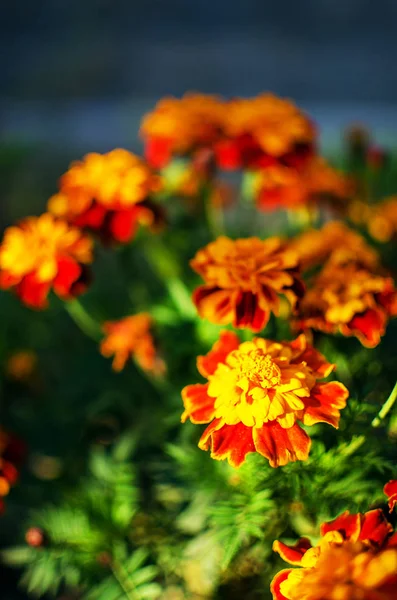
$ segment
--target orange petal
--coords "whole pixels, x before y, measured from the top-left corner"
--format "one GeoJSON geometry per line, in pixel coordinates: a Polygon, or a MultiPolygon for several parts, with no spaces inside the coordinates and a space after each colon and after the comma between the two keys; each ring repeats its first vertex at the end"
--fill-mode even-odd
{"type": "Polygon", "coordinates": [[[181,417],[181,421],[184,422],[190,417],[191,422],[197,424],[207,423],[212,420],[215,415],[214,410],[214,398],[209,397],[207,393],[208,388],[208,384],[196,384],[187,386],[181,391],[185,409],[181,417]]]}
{"type": "Polygon", "coordinates": [[[387,521],[383,512],[381,509],[375,509],[364,514],[362,526],[359,538],[361,540],[368,540],[380,546],[382,546],[386,538],[393,530],[392,525],[387,521]]]}
{"type": "Polygon", "coordinates": [[[246,426],[241,423],[234,425],[225,425],[221,419],[215,419],[207,428],[203,434],[199,442],[199,448],[207,450],[211,445],[211,457],[217,460],[227,459],[230,465],[234,467],[239,467],[244,461],[247,454],[251,452],[255,452],[255,448],[252,437],[252,428],[246,426]]]}
{"type": "Polygon", "coordinates": [[[368,310],[364,313],[355,316],[350,323],[340,328],[343,335],[355,335],[364,346],[371,348],[377,346],[380,342],[381,336],[383,336],[385,332],[386,322],[386,316],[383,310],[373,308],[368,310]]]}
{"type": "Polygon", "coordinates": [[[297,566],[301,565],[302,558],[307,551],[313,546],[308,538],[301,538],[295,545],[289,546],[277,540],[273,544],[273,551],[277,552],[285,562],[297,566]]]}
{"type": "Polygon", "coordinates": [[[230,352],[238,347],[240,342],[238,337],[234,332],[226,330],[221,331],[219,340],[215,343],[210,351],[204,356],[199,356],[197,359],[197,366],[200,373],[205,377],[207,377],[215,372],[219,363],[223,363],[230,352]]]}
{"type": "Polygon", "coordinates": [[[302,334],[289,344],[297,353],[298,356],[294,357],[294,361],[305,361],[317,377],[322,378],[326,377],[334,370],[335,366],[334,364],[328,362],[325,357],[310,344],[307,341],[305,334],[302,334]]]}
{"type": "Polygon", "coordinates": [[[397,480],[390,480],[384,487],[383,491],[388,498],[388,502],[390,510],[391,513],[397,504],[397,480]]]}
{"type": "Polygon", "coordinates": [[[273,600],[289,600],[281,593],[280,588],[281,584],[288,579],[289,576],[293,569],[286,569],[279,572],[273,579],[270,585],[270,590],[273,596],[273,600]]]}
{"type": "Polygon", "coordinates": [[[229,290],[224,290],[214,287],[202,285],[198,287],[194,292],[192,297],[193,301],[196,306],[199,316],[207,319],[211,322],[219,324],[227,324],[231,322],[234,316],[232,298],[234,293],[229,290]]]}
{"type": "Polygon", "coordinates": [[[340,410],[346,406],[346,401],[349,395],[347,388],[341,383],[335,382],[316,384],[312,390],[309,398],[304,400],[306,406],[302,421],[306,425],[310,426],[320,422],[324,422],[329,424],[338,429],[340,414],[340,410]]]}
{"type": "Polygon", "coordinates": [[[357,541],[360,535],[362,519],[362,514],[354,514],[350,515],[349,511],[346,511],[332,521],[322,524],[320,530],[322,536],[331,531],[339,531],[343,535],[346,540],[357,541]]]}
{"type": "Polygon", "coordinates": [[[255,447],[257,451],[268,459],[271,466],[274,467],[283,466],[290,462],[307,459],[310,451],[311,441],[309,437],[303,429],[297,424],[288,429],[284,429],[276,422],[265,423],[260,429],[254,428],[253,435],[255,447]]]}
{"type": "Polygon", "coordinates": [[[257,295],[251,292],[240,292],[235,305],[235,309],[234,326],[240,328],[248,328],[255,332],[259,332],[265,327],[268,322],[270,314],[269,310],[265,311],[259,306],[258,297],[257,295]]]}

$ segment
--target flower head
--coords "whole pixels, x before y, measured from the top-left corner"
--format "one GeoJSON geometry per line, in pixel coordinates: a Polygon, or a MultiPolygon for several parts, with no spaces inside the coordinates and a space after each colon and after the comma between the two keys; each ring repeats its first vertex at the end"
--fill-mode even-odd
{"type": "Polygon", "coordinates": [[[308,539],[303,538],[293,547],[278,541],[274,543],[273,548],[285,561],[301,568],[283,570],[274,577],[271,587],[274,600],[394,600],[396,594],[397,576],[397,534],[393,534],[393,528],[386,520],[382,511],[378,509],[362,514],[354,514],[344,513],[332,522],[323,524],[321,528],[321,537],[319,543],[313,547],[308,539]]]}
{"type": "Polygon", "coordinates": [[[224,115],[222,131],[223,135],[222,140],[216,145],[216,151],[219,163],[224,168],[232,169],[245,167],[254,168],[268,167],[281,161],[285,164],[298,166],[303,163],[312,154],[316,132],[312,123],[292,102],[275,96],[271,94],[263,94],[256,97],[247,99],[238,98],[230,101],[227,105],[224,115]]]}
{"type": "Polygon", "coordinates": [[[316,277],[306,293],[299,307],[298,325],[300,329],[311,328],[330,333],[340,332],[345,336],[356,336],[366,347],[375,347],[380,341],[381,336],[384,335],[387,323],[390,317],[397,315],[397,295],[392,278],[374,273],[353,263],[342,265],[328,263],[316,277]]]}
{"type": "Polygon", "coordinates": [[[74,297],[85,289],[87,281],[87,270],[86,265],[92,261],[92,241],[77,228],[69,226],[65,221],[56,219],[49,212],[37,217],[27,218],[17,226],[9,227],[5,232],[3,240],[0,246],[0,288],[4,289],[13,288],[24,303],[35,308],[42,308],[46,306],[48,293],[53,289],[57,295],[66,300],[74,297]]]}
{"type": "Polygon", "coordinates": [[[105,337],[100,346],[101,354],[106,357],[114,356],[112,367],[116,371],[122,371],[129,358],[134,358],[142,369],[158,373],[162,371],[164,367],[163,363],[158,357],[151,331],[152,323],[152,317],[147,313],[140,313],[122,319],[117,321],[106,322],[103,326],[105,337]]]}
{"type": "Polygon", "coordinates": [[[150,164],[156,167],[163,167],[170,161],[173,155],[184,155],[203,147],[210,147],[218,137],[224,110],[224,103],[220,97],[200,94],[187,94],[180,99],[171,97],[162,99],[151,113],[147,114],[142,121],[140,133],[145,142],[145,155],[150,164]]]}
{"type": "Polygon", "coordinates": [[[194,423],[209,423],[200,440],[199,447],[205,450],[211,448],[211,456],[218,460],[227,459],[232,466],[241,466],[248,452],[258,452],[269,460],[271,466],[275,467],[284,465],[291,461],[307,459],[310,448],[310,438],[297,422],[309,426],[323,421],[337,428],[341,409],[345,406],[349,391],[339,382],[321,383],[317,381],[329,375],[335,367],[308,343],[306,337],[302,335],[292,342],[276,342],[259,338],[240,344],[236,334],[225,330],[218,341],[207,355],[198,358],[198,370],[209,381],[205,384],[189,385],[183,389],[182,394],[185,410],[181,418],[184,423],[188,418],[194,423]]]}
{"type": "Polygon", "coordinates": [[[157,217],[156,208],[150,201],[150,196],[160,188],[160,180],[139,157],[123,149],[116,149],[106,154],[91,153],[85,156],[83,160],[72,163],[71,167],[60,179],[60,191],[49,200],[48,208],[50,212],[67,220],[72,224],[98,232],[106,239],[127,243],[132,237],[138,224],[152,225],[157,217]]]}
{"type": "Polygon", "coordinates": [[[286,296],[293,308],[303,292],[303,286],[298,275],[298,262],[295,253],[288,250],[279,238],[270,238],[264,241],[254,237],[234,240],[222,236],[199,251],[191,262],[193,268],[205,281],[205,285],[199,286],[193,294],[193,300],[201,317],[219,324],[233,323],[234,327],[246,327],[258,332],[267,324],[271,312],[279,313],[280,295],[286,296]]]}

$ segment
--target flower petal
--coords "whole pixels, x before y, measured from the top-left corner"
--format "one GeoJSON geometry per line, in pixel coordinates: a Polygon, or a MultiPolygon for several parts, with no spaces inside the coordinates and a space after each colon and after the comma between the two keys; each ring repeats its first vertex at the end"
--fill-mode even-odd
{"type": "Polygon", "coordinates": [[[199,316],[207,319],[211,322],[219,324],[227,324],[231,322],[234,316],[232,299],[235,293],[229,290],[222,290],[216,287],[203,285],[198,287],[193,293],[192,299],[197,309],[199,316]]]}
{"type": "Polygon", "coordinates": [[[258,297],[257,295],[251,292],[240,292],[235,307],[235,311],[234,326],[240,328],[248,328],[255,332],[259,332],[265,327],[268,322],[270,314],[270,311],[265,311],[259,306],[258,297]]]}
{"type": "Polygon", "coordinates": [[[204,356],[199,356],[197,359],[197,366],[200,373],[205,377],[207,377],[215,372],[219,363],[223,363],[230,352],[238,348],[240,342],[238,337],[234,332],[226,330],[221,331],[219,340],[215,343],[210,351],[204,356]]]}
{"type": "Polygon", "coordinates": [[[316,384],[312,390],[309,398],[305,399],[305,411],[302,420],[304,424],[310,426],[320,422],[324,422],[329,424],[338,429],[340,414],[340,410],[346,406],[346,401],[349,395],[347,388],[341,383],[335,382],[316,384]]]}
{"type": "Polygon", "coordinates": [[[386,316],[383,310],[375,308],[368,310],[361,314],[355,316],[348,324],[341,327],[341,332],[345,335],[355,335],[364,346],[371,348],[377,346],[380,342],[381,336],[383,336],[385,332],[386,322],[386,316]]]}
{"type": "Polygon", "coordinates": [[[346,540],[357,541],[360,535],[362,520],[362,516],[359,514],[350,514],[349,511],[346,511],[332,521],[322,524],[320,530],[322,536],[331,531],[337,531],[341,533],[346,540]]]}
{"type": "Polygon", "coordinates": [[[276,574],[272,581],[270,585],[270,590],[273,596],[273,600],[289,600],[281,593],[280,588],[281,584],[288,579],[289,576],[293,569],[285,569],[276,574]]]}
{"type": "Polygon", "coordinates": [[[208,397],[208,384],[196,384],[187,386],[181,391],[185,409],[181,417],[181,421],[184,422],[190,417],[191,422],[197,424],[207,423],[212,420],[215,415],[214,408],[214,398],[208,397]]]}
{"type": "Polygon", "coordinates": [[[72,285],[78,280],[82,272],[82,268],[76,261],[69,257],[65,256],[59,258],[57,262],[58,267],[56,276],[53,284],[54,290],[61,298],[69,297],[72,285]]]}
{"type": "Polygon", "coordinates": [[[239,467],[244,461],[248,453],[255,452],[255,448],[252,437],[252,428],[246,426],[241,423],[234,425],[225,425],[221,419],[215,419],[207,428],[200,439],[199,444],[200,448],[206,450],[211,446],[211,457],[217,460],[227,459],[230,465],[234,467],[239,467]]]}
{"type": "Polygon", "coordinates": [[[302,558],[307,551],[312,547],[312,545],[309,539],[304,537],[299,539],[297,543],[293,546],[289,546],[277,540],[273,544],[273,551],[277,552],[285,562],[297,566],[301,565],[302,558]]]}
{"type": "Polygon", "coordinates": [[[258,429],[254,428],[253,433],[254,442],[256,450],[268,459],[271,466],[274,467],[283,466],[290,462],[298,460],[307,460],[309,453],[311,444],[311,440],[304,430],[297,424],[288,429],[284,429],[276,422],[271,422],[258,429]]]}
{"type": "Polygon", "coordinates": [[[137,209],[134,207],[133,209],[119,210],[113,213],[109,222],[109,228],[110,238],[122,243],[126,243],[130,241],[134,235],[137,223],[138,213],[137,209]]]}
{"type": "Polygon", "coordinates": [[[51,286],[51,282],[38,282],[34,273],[32,273],[23,278],[16,289],[19,296],[25,304],[33,308],[40,309],[47,307],[47,297],[51,286]]]}
{"type": "Polygon", "coordinates": [[[391,513],[397,504],[397,480],[391,480],[384,486],[384,490],[383,490],[385,494],[388,498],[388,502],[390,510],[391,513]]]}
{"type": "Polygon", "coordinates": [[[368,540],[377,545],[382,546],[388,535],[393,531],[393,527],[387,520],[382,510],[380,509],[376,509],[365,513],[363,517],[363,521],[359,538],[361,540],[368,540]]]}

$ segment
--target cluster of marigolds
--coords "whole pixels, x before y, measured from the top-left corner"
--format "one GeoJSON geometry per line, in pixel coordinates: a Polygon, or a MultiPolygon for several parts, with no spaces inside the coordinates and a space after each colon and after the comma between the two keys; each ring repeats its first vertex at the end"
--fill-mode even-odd
{"type": "MultiPolygon", "coordinates": [[[[389,241],[397,230],[397,200],[392,198],[365,211],[353,181],[334,169],[317,154],[317,133],[312,121],[291,102],[266,93],[255,98],[230,100],[200,95],[164,99],[143,119],[141,133],[145,146],[145,160],[119,148],[106,154],[90,154],[73,164],[61,178],[58,192],[48,201],[48,212],[6,229],[0,248],[0,289],[13,289],[25,304],[36,309],[46,308],[50,291],[68,303],[92,285],[90,267],[94,258],[94,241],[108,245],[129,243],[141,224],[156,231],[165,219],[158,197],[164,187],[164,169],[176,156],[187,159],[185,172],[176,191],[179,196],[194,196],[203,186],[213,192],[206,199],[222,210],[220,170],[239,170],[252,176],[257,209],[324,210],[328,221],[321,229],[309,229],[289,240],[278,237],[233,239],[222,235],[197,252],[190,264],[203,281],[195,290],[192,297],[199,316],[215,324],[260,333],[273,315],[289,319],[296,339],[284,341],[255,337],[242,342],[231,328],[223,330],[208,355],[198,357],[197,367],[206,382],[186,386],[182,392],[184,411],[181,420],[207,425],[198,445],[217,460],[227,459],[233,467],[239,467],[251,451],[263,455],[273,468],[308,458],[311,442],[307,429],[320,422],[337,428],[349,392],[341,382],[324,380],[336,369],[312,344],[312,330],[355,337],[370,349],[379,343],[390,318],[397,315],[397,293],[393,280],[363,236],[339,220],[331,220],[342,213],[357,225],[369,224],[369,233],[379,241],[389,241]]],[[[272,582],[272,593],[277,600],[390,600],[397,595],[397,537],[380,509],[361,515],[345,514],[322,526],[321,539],[314,548],[306,538],[291,547],[276,541],[275,548],[285,560],[302,568],[281,571],[272,582]],[[329,580],[330,564],[334,577],[329,580]]],[[[113,368],[119,372],[132,356],[144,370],[155,372],[163,368],[151,331],[153,324],[150,314],[141,313],[103,324],[102,355],[113,358],[113,368]]],[[[0,437],[1,461],[0,495],[16,479],[7,457],[6,443],[0,437]]],[[[391,509],[397,501],[397,482],[386,485],[391,509]]]]}

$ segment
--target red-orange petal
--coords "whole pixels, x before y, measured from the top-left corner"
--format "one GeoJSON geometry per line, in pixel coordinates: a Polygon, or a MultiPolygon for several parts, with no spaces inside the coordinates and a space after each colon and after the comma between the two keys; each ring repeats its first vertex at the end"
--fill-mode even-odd
{"type": "Polygon", "coordinates": [[[290,462],[307,459],[310,451],[311,443],[310,438],[302,428],[297,424],[288,429],[284,429],[276,422],[269,422],[258,429],[254,428],[253,433],[253,437],[256,450],[262,455],[268,459],[271,466],[274,467],[283,466],[290,462]]]}
{"type": "Polygon", "coordinates": [[[389,508],[391,513],[397,504],[397,480],[391,480],[387,483],[386,483],[383,490],[388,499],[389,508]]]}
{"type": "Polygon", "coordinates": [[[328,362],[324,356],[310,344],[308,343],[305,335],[301,334],[294,340],[290,344],[293,349],[297,352],[297,356],[292,360],[297,361],[305,361],[308,365],[319,378],[325,378],[334,370],[335,366],[334,364],[328,362]]]}
{"type": "Polygon", "coordinates": [[[346,401],[349,395],[347,388],[342,383],[336,382],[331,382],[327,383],[317,383],[312,390],[309,398],[305,399],[306,408],[302,420],[304,424],[310,426],[320,422],[324,422],[329,424],[338,429],[340,414],[340,410],[346,406],[346,401]]]}
{"type": "Polygon", "coordinates": [[[382,546],[389,534],[393,531],[393,527],[387,520],[382,510],[380,508],[366,512],[363,516],[363,520],[361,530],[359,537],[360,540],[368,540],[377,545],[382,546]]]}
{"type": "Polygon", "coordinates": [[[216,287],[203,285],[198,287],[193,293],[192,299],[197,309],[198,313],[201,318],[205,318],[214,323],[221,324],[227,324],[233,321],[234,314],[233,309],[235,292],[228,290],[222,290],[216,287]]]}
{"type": "Polygon", "coordinates": [[[207,393],[208,388],[208,384],[195,384],[186,386],[182,391],[182,397],[185,409],[181,417],[181,421],[185,422],[189,417],[192,423],[199,424],[207,423],[212,420],[215,415],[214,410],[214,398],[209,397],[207,393]]]}
{"type": "Polygon", "coordinates": [[[224,362],[228,354],[233,350],[237,349],[240,342],[238,336],[234,332],[226,330],[221,331],[219,340],[215,343],[210,351],[204,356],[199,356],[197,359],[197,366],[200,373],[205,377],[212,375],[216,370],[219,364],[224,362]]]}
{"type": "Polygon", "coordinates": [[[21,281],[21,277],[15,276],[11,274],[6,271],[1,271],[0,274],[0,289],[6,290],[16,285],[21,281]]]}
{"type": "Polygon", "coordinates": [[[72,258],[65,256],[59,258],[57,262],[58,266],[58,271],[53,283],[54,291],[62,298],[68,297],[73,284],[78,280],[82,272],[81,266],[72,258]]]}
{"type": "Polygon", "coordinates": [[[309,539],[304,537],[299,539],[297,543],[293,546],[289,546],[277,540],[273,544],[273,551],[277,552],[281,557],[284,561],[295,566],[300,566],[302,559],[304,555],[312,546],[312,545],[309,539]]]}
{"type": "Polygon", "coordinates": [[[320,530],[322,536],[331,531],[337,531],[341,533],[346,540],[357,541],[360,535],[361,530],[362,518],[362,514],[350,514],[349,511],[346,511],[332,521],[322,524],[320,530]]]}
{"type": "Polygon", "coordinates": [[[386,316],[384,310],[374,308],[368,310],[362,314],[356,315],[348,325],[341,327],[341,332],[346,335],[355,335],[365,347],[373,348],[378,345],[382,336],[384,335],[386,326],[386,316]]]}
{"type": "Polygon", "coordinates": [[[289,576],[293,569],[285,569],[276,574],[272,581],[270,585],[270,590],[273,596],[273,600],[289,600],[281,593],[280,588],[281,584],[288,579],[289,576]]]}
{"type": "Polygon", "coordinates": [[[169,162],[171,158],[172,140],[166,138],[156,137],[152,137],[147,139],[144,152],[146,159],[151,166],[155,168],[162,168],[166,166],[169,162]]]}
{"type": "Polygon", "coordinates": [[[204,432],[199,442],[199,448],[206,450],[211,446],[211,457],[217,460],[222,460],[227,459],[230,465],[234,467],[239,467],[244,461],[248,453],[255,452],[255,448],[252,437],[252,428],[246,426],[241,423],[234,425],[224,425],[221,419],[215,419],[207,428],[204,432]]]}
{"type": "Polygon", "coordinates": [[[247,292],[240,292],[237,298],[235,306],[234,326],[238,328],[248,328],[255,332],[261,331],[269,321],[270,311],[264,311],[259,305],[258,295],[249,291],[247,292]]]}
{"type": "Polygon", "coordinates": [[[33,308],[40,309],[47,307],[47,297],[51,286],[51,282],[39,282],[36,278],[34,272],[24,277],[18,285],[16,289],[18,295],[25,304],[33,308]]]}
{"type": "Polygon", "coordinates": [[[109,222],[109,230],[111,238],[120,243],[128,243],[134,235],[136,229],[138,213],[135,206],[133,209],[119,210],[113,213],[109,222]]]}

